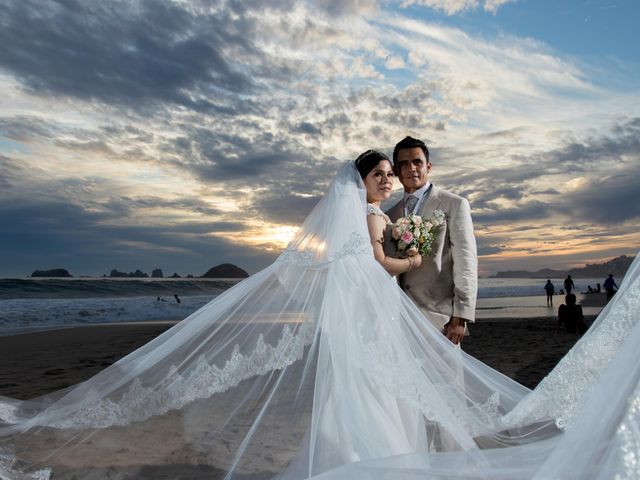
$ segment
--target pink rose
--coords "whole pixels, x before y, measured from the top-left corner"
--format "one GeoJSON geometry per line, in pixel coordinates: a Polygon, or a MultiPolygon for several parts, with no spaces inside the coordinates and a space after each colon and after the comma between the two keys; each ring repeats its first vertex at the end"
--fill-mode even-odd
{"type": "Polygon", "coordinates": [[[414,238],[413,234],[409,231],[406,231],[402,234],[401,239],[404,243],[408,244],[412,242],[414,238]]]}
{"type": "Polygon", "coordinates": [[[402,218],[398,220],[399,225],[401,225],[406,226],[410,224],[410,220],[405,217],[402,218]]]}
{"type": "Polygon", "coordinates": [[[422,223],[422,217],[418,216],[420,215],[415,215],[413,220],[414,222],[414,224],[419,225],[422,223]]]}

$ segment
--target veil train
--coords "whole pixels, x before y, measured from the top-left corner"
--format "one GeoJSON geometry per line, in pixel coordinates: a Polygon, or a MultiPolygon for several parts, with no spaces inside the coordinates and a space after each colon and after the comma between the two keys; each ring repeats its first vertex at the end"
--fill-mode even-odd
{"type": "Polygon", "coordinates": [[[563,478],[561,451],[579,458],[586,477],[625,472],[632,454],[640,455],[637,342],[639,303],[638,259],[634,262],[617,295],[585,336],[549,376],[533,392],[458,350],[432,327],[373,257],[367,228],[365,190],[357,170],[350,161],[343,166],[290,245],[273,264],[230,289],[165,333],[85,382],[50,395],[26,401],[0,397],[0,479],[148,479],[169,478],[202,479],[417,478],[563,478]]]}

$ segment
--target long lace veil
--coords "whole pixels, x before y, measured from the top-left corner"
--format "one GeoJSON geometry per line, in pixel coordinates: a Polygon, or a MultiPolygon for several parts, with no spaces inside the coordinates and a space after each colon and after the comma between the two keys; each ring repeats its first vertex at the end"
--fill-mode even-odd
{"type": "MultiPolygon", "coordinates": [[[[473,471],[480,478],[518,478],[490,476],[510,471],[529,476],[542,466],[552,448],[568,437],[570,420],[579,409],[562,382],[581,369],[569,361],[558,369],[558,378],[534,393],[458,350],[428,322],[373,257],[367,229],[365,190],[357,171],[350,161],[340,169],[324,197],[313,209],[286,250],[272,265],[234,286],[160,336],[87,381],[54,394],[27,401],[0,398],[0,477],[11,480],[52,478],[173,479],[300,479],[318,476],[382,478],[389,473],[421,473],[433,478],[473,471]]],[[[589,393],[617,354],[617,347],[590,380],[586,380],[579,391],[589,393]]],[[[583,341],[596,336],[616,313],[617,298],[583,341]]]]}
{"type": "Polygon", "coordinates": [[[613,300],[605,307],[589,330],[544,380],[501,419],[506,424],[534,424],[537,419],[554,418],[560,433],[546,438],[539,437],[504,448],[489,448],[472,455],[465,451],[417,453],[380,458],[351,463],[317,476],[321,480],[401,478],[405,480],[442,479],[489,479],[500,480],[535,479],[572,479],[631,480],[640,478],[640,336],[640,256],[636,256],[613,300]]]}

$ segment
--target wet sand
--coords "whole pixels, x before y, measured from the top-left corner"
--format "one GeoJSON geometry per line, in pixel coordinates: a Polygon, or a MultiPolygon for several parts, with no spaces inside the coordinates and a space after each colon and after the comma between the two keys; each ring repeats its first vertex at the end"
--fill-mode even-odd
{"type": "MultiPolygon", "coordinates": [[[[0,395],[23,399],[33,398],[84,381],[157,336],[172,326],[176,322],[146,322],[131,324],[109,324],[81,326],[0,337],[0,395]]],[[[555,317],[528,319],[503,318],[484,319],[471,326],[471,334],[463,341],[463,349],[483,362],[530,388],[534,388],[576,342],[579,337],[571,334],[556,333],[557,321],[555,317]]],[[[587,317],[589,323],[594,319],[587,317]]]]}
{"type": "Polygon", "coordinates": [[[0,337],[0,395],[21,399],[29,399],[82,382],[154,338],[172,326],[176,322],[154,322],[146,323],[86,325],[0,337]]]}
{"type": "MultiPolygon", "coordinates": [[[[533,389],[555,366],[564,355],[570,350],[580,337],[574,334],[557,333],[557,316],[524,320],[512,319],[485,319],[470,326],[470,335],[464,339],[462,348],[467,353],[522,384],[533,389]]],[[[587,323],[591,324],[596,316],[585,316],[587,323]]]]}

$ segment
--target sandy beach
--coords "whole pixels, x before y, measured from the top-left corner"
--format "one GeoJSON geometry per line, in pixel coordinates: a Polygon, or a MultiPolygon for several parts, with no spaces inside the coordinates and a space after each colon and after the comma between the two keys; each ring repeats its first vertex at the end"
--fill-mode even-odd
{"type": "MultiPolygon", "coordinates": [[[[464,351],[518,382],[532,389],[552,370],[561,358],[570,350],[580,337],[574,334],[557,333],[557,317],[540,318],[523,320],[513,319],[487,319],[470,326],[471,334],[462,342],[464,351]]],[[[587,323],[591,324],[596,316],[585,316],[587,323]]]]}
{"type": "MultiPolygon", "coordinates": [[[[177,322],[162,321],[133,323],[87,325],[0,337],[0,395],[23,399],[34,398],[82,382],[167,330],[177,322]]],[[[223,479],[224,466],[230,464],[244,430],[235,428],[210,452],[204,454],[183,444],[181,434],[185,419],[174,411],[152,420],[154,428],[168,432],[160,447],[156,439],[145,434],[148,424],[143,422],[135,429],[119,431],[117,427],[100,431],[108,442],[116,441],[124,447],[111,453],[98,449],[93,456],[85,453],[76,456],[73,449],[48,464],[61,480],[78,478],[149,479],[154,478],[223,479]],[[129,451],[125,446],[133,441],[139,448],[129,451]],[[112,465],[121,465],[116,476],[112,465]]],[[[465,338],[463,349],[480,360],[530,388],[535,387],[580,337],[572,334],[557,333],[557,319],[553,316],[528,319],[506,318],[484,319],[471,327],[471,335],[465,338]]],[[[271,422],[262,437],[255,439],[254,451],[247,455],[239,478],[262,480],[273,476],[273,471],[288,463],[295,450],[282,447],[298,445],[305,431],[304,423],[291,425],[291,412],[275,410],[265,421],[271,422]]],[[[216,430],[230,412],[224,405],[235,406],[239,401],[230,394],[222,407],[214,412],[195,401],[189,415],[190,423],[199,426],[189,434],[201,438],[216,430]]],[[[50,438],[45,435],[40,446],[35,439],[29,438],[23,451],[26,461],[37,460],[29,452],[47,451],[50,438]]],[[[100,443],[98,433],[91,440],[100,443]]],[[[593,320],[592,316],[586,318],[590,324],[593,320]]]]}
{"type": "MultiPolygon", "coordinates": [[[[23,399],[33,398],[77,383],[89,378],[171,327],[175,322],[164,321],[127,324],[106,324],[79,326],[0,337],[0,395],[23,399]]],[[[577,335],[556,332],[557,319],[553,316],[528,319],[503,318],[484,319],[471,326],[471,335],[464,339],[463,348],[466,352],[528,387],[533,388],[556,364],[578,339],[577,335]]],[[[588,323],[592,322],[595,316],[587,316],[588,323]]]]}
{"type": "Polygon", "coordinates": [[[176,322],[150,322],[148,323],[86,325],[0,337],[0,395],[21,399],[33,398],[84,381],[118,360],[151,340],[172,326],[176,322]]]}

